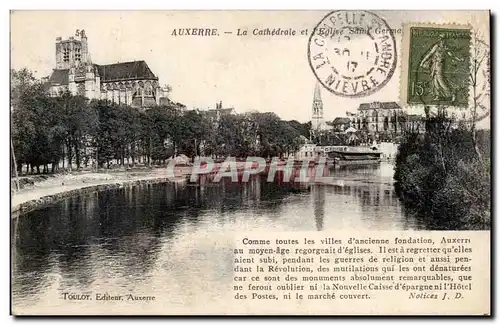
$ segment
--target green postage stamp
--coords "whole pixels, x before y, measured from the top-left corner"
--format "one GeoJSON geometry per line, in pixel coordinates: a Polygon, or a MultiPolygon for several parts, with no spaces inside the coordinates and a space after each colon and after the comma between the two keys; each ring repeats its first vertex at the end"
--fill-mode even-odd
{"type": "Polygon", "coordinates": [[[468,106],[470,81],[469,77],[471,30],[465,26],[418,25],[414,26],[407,26],[403,47],[404,54],[402,65],[403,69],[402,82],[403,101],[410,105],[423,105],[464,107],[468,106]]]}

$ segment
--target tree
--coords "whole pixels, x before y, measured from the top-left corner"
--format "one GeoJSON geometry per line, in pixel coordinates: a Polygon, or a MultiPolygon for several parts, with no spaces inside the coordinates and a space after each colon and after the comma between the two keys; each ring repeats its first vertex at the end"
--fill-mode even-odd
{"type": "Polygon", "coordinates": [[[478,113],[477,111],[479,107],[486,109],[482,103],[485,98],[489,100],[489,73],[490,61],[489,46],[484,41],[482,36],[479,31],[475,30],[473,32],[471,48],[472,48],[472,53],[469,77],[473,92],[472,98],[473,98],[471,110],[470,128],[471,128],[474,149],[478,157],[482,156],[477,146],[476,125],[478,118],[478,113]],[[480,75],[479,73],[482,66],[486,75],[483,81],[484,84],[481,90],[484,92],[478,94],[480,83],[480,75]]]}
{"type": "Polygon", "coordinates": [[[52,99],[48,97],[44,89],[44,85],[33,77],[32,73],[26,69],[18,71],[12,70],[11,73],[12,133],[13,145],[16,149],[16,157],[19,173],[23,163],[31,167],[31,172],[35,168],[40,173],[40,166],[44,165],[44,172],[48,172],[48,164],[52,162],[52,170],[60,157],[60,143],[62,140],[62,131],[57,122],[57,113],[53,109],[54,104],[52,99]]]}
{"type": "Polygon", "coordinates": [[[65,92],[59,97],[54,98],[54,109],[60,114],[59,117],[55,117],[55,122],[61,130],[65,130],[65,140],[66,156],[68,160],[68,167],[72,169],[73,159],[74,157],[78,169],[81,168],[83,160],[88,161],[87,152],[87,148],[92,137],[95,136],[98,120],[98,113],[89,103],[88,99],[82,96],[73,96],[70,92],[65,92]]]}
{"type": "Polygon", "coordinates": [[[241,148],[245,140],[243,137],[242,123],[243,118],[239,115],[224,115],[221,116],[217,126],[216,134],[216,138],[215,149],[214,151],[217,156],[240,156],[242,152],[241,148]]]}
{"type": "Polygon", "coordinates": [[[308,139],[310,138],[311,127],[311,123],[310,121],[306,123],[301,123],[295,120],[290,120],[292,121],[288,121],[289,126],[290,125],[296,130],[303,136],[308,139]]]}
{"type": "Polygon", "coordinates": [[[182,115],[179,120],[181,127],[178,129],[181,133],[181,151],[187,155],[192,157],[196,156],[200,154],[200,145],[207,135],[211,130],[209,121],[199,112],[195,110],[191,110],[182,115]]]}

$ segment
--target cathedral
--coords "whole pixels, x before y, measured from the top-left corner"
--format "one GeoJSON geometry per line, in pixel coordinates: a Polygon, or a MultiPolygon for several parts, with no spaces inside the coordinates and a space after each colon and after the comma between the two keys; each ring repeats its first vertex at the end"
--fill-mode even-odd
{"type": "Polygon", "coordinates": [[[74,95],[81,95],[91,99],[105,99],[115,103],[129,105],[133,107],[146,108],[162,104],[168,101],[165,90],[160,87],[159,80],[150,69],[145,61],[136,61],[102,65],[92,63],[88,47],[87,37],[84,30],[77,30],[75,37],[64,40],[60,37],[56,37],[56,66],[51,75],[45,79],[48,85],[48,90],[51,96],[57,96],[66,91],[74,95]]]}

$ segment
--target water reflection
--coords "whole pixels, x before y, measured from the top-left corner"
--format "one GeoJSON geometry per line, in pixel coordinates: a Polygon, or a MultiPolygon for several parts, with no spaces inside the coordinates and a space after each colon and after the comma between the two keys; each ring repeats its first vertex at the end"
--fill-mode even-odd
{"type": "Polygon", "coordinates": [[[325,213],[325,193],[324,188],[323,188],[318,185],[314,185],[312,189],[313,204],[315,223],[316,221],[316,229],[319,231],[323,230],[323,225],[325,213]]]}
{"type": "Polygon", "coordinates": [[[53,205],[16,218],[12,223],[13,249],[13,293],[14,305],[27,307],[46,304],[50,297],[59,297],[62,291],[95,291],[146,292],[168,290],[169,304],[186,304],[202,296],[208,299],[216,299],[221,286],[230,283],[232,271],[231,234],[241,230],[276,231],[332,231],[348,228],[390,230],[426,228],[403,213],[392,186],[392,165],[383,165],[369,168],[325,169],[324,175],[333,177],[334,182],[328,184],[288,182],[284,181],[282,172],[277,174],[274,182],[267,182],[265,175],[252,177],[249,181],[233,183],[228,178],[214,184],[212,176],[204,176],[196,183],[183,182],[138,186],[70,198],[53,205]]]}

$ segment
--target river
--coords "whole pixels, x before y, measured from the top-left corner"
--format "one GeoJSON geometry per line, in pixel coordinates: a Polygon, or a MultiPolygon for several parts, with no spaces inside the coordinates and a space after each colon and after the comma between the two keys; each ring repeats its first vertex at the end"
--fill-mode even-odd
{"type": "MultiPolygon", "coordinates": [[[[58,313],[68,309],[66,303],[75,305],[75,313],[96,313],[109,311],[110,306],[65,301],[61,298],[64,292],[154,293],[162,296],[162,308],[183,312],[183,308],[204,301],[224,300],[226,288],[231,284],[232,264],[231,235],[237,231],[323,231],[331,233],[340,229],[396,230],[425,229],[424,225],[405,213],[393,189],[393,166],[383,162],[381,166],[330,170],[330,174],[336,181],[332,184],[303,184],[271,182],[260,176],[251,177],[248,183],[232,183],[227,177],[214,184],[208,175],[196,183],[182,182],[139,186],[69,198],[44,208],[20,216],[12,220],[12,294],[14,310],[26,313],[58,313]]],[[[120,313],[134,312],[130,307],[115,306],[120,313]]]]}

